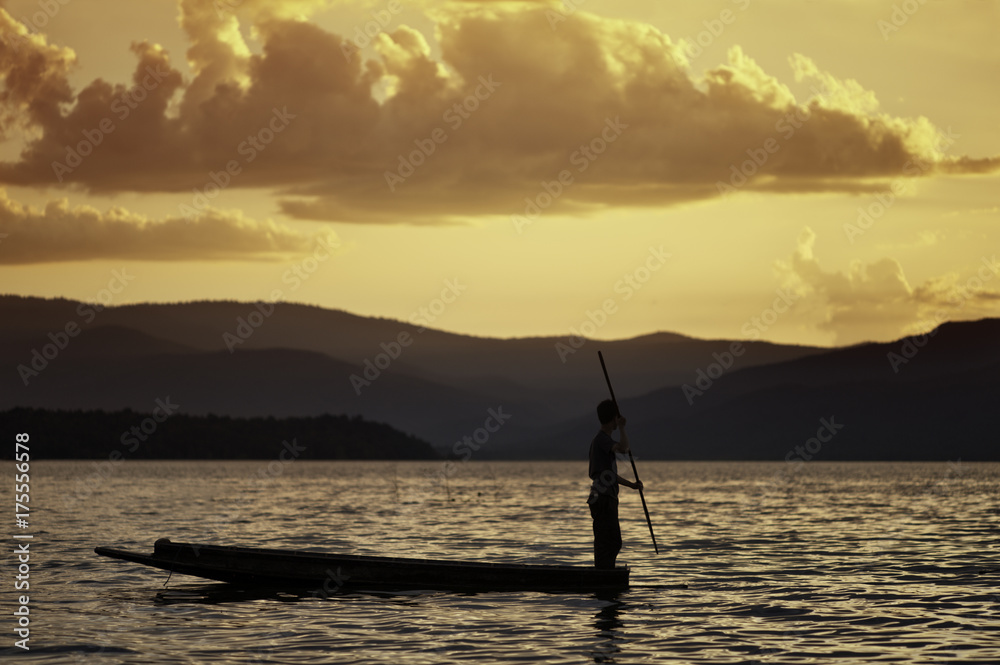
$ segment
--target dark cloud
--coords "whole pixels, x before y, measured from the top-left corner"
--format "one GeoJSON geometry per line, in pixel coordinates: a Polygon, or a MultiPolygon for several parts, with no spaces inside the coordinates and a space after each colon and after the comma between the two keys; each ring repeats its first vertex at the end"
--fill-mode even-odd
{"type": "Polygon", "coordinates": [[[0,263],[6,265],[103,259],[188,260],[235,259],[281,260],[306,253],[322,240],[328,246],[337,244],[332,233],[321,236],[303,234],[270,221],[253,221],[238,213],[227,213],[210,210],[193,219],[176,217],[154,220],[117,208],[102,212],[87,206],[70,207],[66,200],[54,201],[39,209],[21,205],[9,199],[5,191],[0,188],[0,263]]]}
{"type": "MultiPolygon", "coordinates": [[[[554,23],[548,6],[462,3],[436,12],[441,61],[435,60],[423,35],[403,25],[375,37],[377,60],[345,56],[344,39],[260,1],[241,5],[239,16],[206,9],[211,4],[184,0],[181,21],[191,43],[187,56],[195,77],[186,83],[161,48],[144,42],[132,47],[138,61],[130,87],[97,79],[74,96],[65,79],[72,53],[48,45],[39,37],[23,40],[18,50],[0,49],[0,74],[6,83],[0,106],[5,130],[17,119],[36,132],[18,161],[0,165],[0,181],[30,186],[77,186],[93,192],[184,192],[200,188],[231,166],[228,186],[277,190],[284,213],[300,218],[369,223],[448,223],[472,216],[520,213],[547,188],[559,190],[546,208],[581,215],[611,206],[661,206],[755,188],[778,192],[867,191],[890,178],[996,172],[1000,158],[976,159],[946,153],[946,134],[922,118],[895,118],[880,112],[873,93],[824,73],[803,55],[791,59],[795,78],[812,84],[815,94],[803,102],[735,46],[727,63],[700,75],[693,74],[679,45],[651,26],[572,12],[554,23]],[[254,56],[242,41],[238,20],[252,22],[263,48],[254,56]]],[[[5,35],[17,30],[8,15],[0,13],[5,35]]]]}

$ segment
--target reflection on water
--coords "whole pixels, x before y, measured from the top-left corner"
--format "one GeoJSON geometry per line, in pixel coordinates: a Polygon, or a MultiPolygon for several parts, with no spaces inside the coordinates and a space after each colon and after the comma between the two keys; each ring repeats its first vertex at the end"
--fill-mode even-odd
{"type": "Polygon", "coordinates": [[[597,593],[596,598],[603,603],[595,616],[594,626],[598,637],[598,642],[592,656],[595,663],[614,663],[617,655],[621,652],[620,644],[624,639],[622,628],[624,624],[620,617],[623,603],[619,599],[619,594],[602,595],[597,593]]]}
{"type": "MultiPolygon", "coordinates": [[[[655,556],[637,495],[624,495],[621,510],[625,547],[618,561],[631,566],[633,587],[617,595],[521,593],[336,594],[326,598],[233,589],[174,574],[164,589],[168,573],[93,555],[96,544],[150,551],[155,539],[448,559],[590,565],[592,549],[585,463],[464,463],[450,479],[434,463],[300,462],[270,469],[266,462],[126,462],[98,478],[91,462],[40,462],[32,467],[32,651],[17,653],[31,662],[172,663],[269,663],[632,662],[652,660],[717,663],[894,662],[1000,663],[998,524],[1000,464],[809,463],[789,474],[784,463],[642,463],[646,497],[662,553],[655,556]]],[[[4,570],[10,580],[16,561],[5,551],[4,570]]],[[[1,599],[9,608],[13,591],[5,584],[1,599]]]]}

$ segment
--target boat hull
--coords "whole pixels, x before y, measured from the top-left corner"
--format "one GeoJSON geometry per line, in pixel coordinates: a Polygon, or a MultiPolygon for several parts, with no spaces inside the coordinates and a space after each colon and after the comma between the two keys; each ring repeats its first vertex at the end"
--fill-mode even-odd
{"type": "Polygon", "coordinates": [[[580,566],[558,565],[503,564],[347,555],[274,549],[175,543],[161,538],[154,545],[154,553],[147,555],[106,547],[94,548],[98,554],[193,576],[245,586],[263,586],[295,589],[321,595],[353,590],[415,590],[501,591],[506,590],[570,591],[574,592],[624,588],[628,586],[629,569],[622,567],[607,570],[580,566]]]}

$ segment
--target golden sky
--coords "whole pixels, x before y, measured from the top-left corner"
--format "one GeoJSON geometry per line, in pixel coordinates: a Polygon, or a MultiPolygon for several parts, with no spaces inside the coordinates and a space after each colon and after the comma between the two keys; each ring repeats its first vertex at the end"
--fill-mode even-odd
{"type": "Polygon", "coordinates": [[[119,270],[133,276],[113,303],[279,299],[404,320],[417,316],[436,328],[487,336],[569,335],[619,339],[664,330],[697,336],[827,345],[894,339],[940,322],[1000,315],[999,213],[1000,1],[760,0],[507,2],[198,0],[10,0],[0,3],[0,292],[95,300],[119,270]]]}

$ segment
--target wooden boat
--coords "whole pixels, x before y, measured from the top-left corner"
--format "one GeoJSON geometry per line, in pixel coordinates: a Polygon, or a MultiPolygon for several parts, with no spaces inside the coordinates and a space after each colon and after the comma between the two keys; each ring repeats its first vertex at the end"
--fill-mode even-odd
{"type": "Polygon", "coordinates": [[[350,590],[409,590],[510,591],[524,590],[584,592],[628,587],[629,568],[625,567],[609,569],[564,565],[508,564],[347,555],[274,549],[175,543],[163,537],[154,543],[154,553],[146,555],[107,547],[94,548],[97,554],[134,562],[179,573],[245,586],[264,586],[303,590],[319,596],[350,590]]]}

